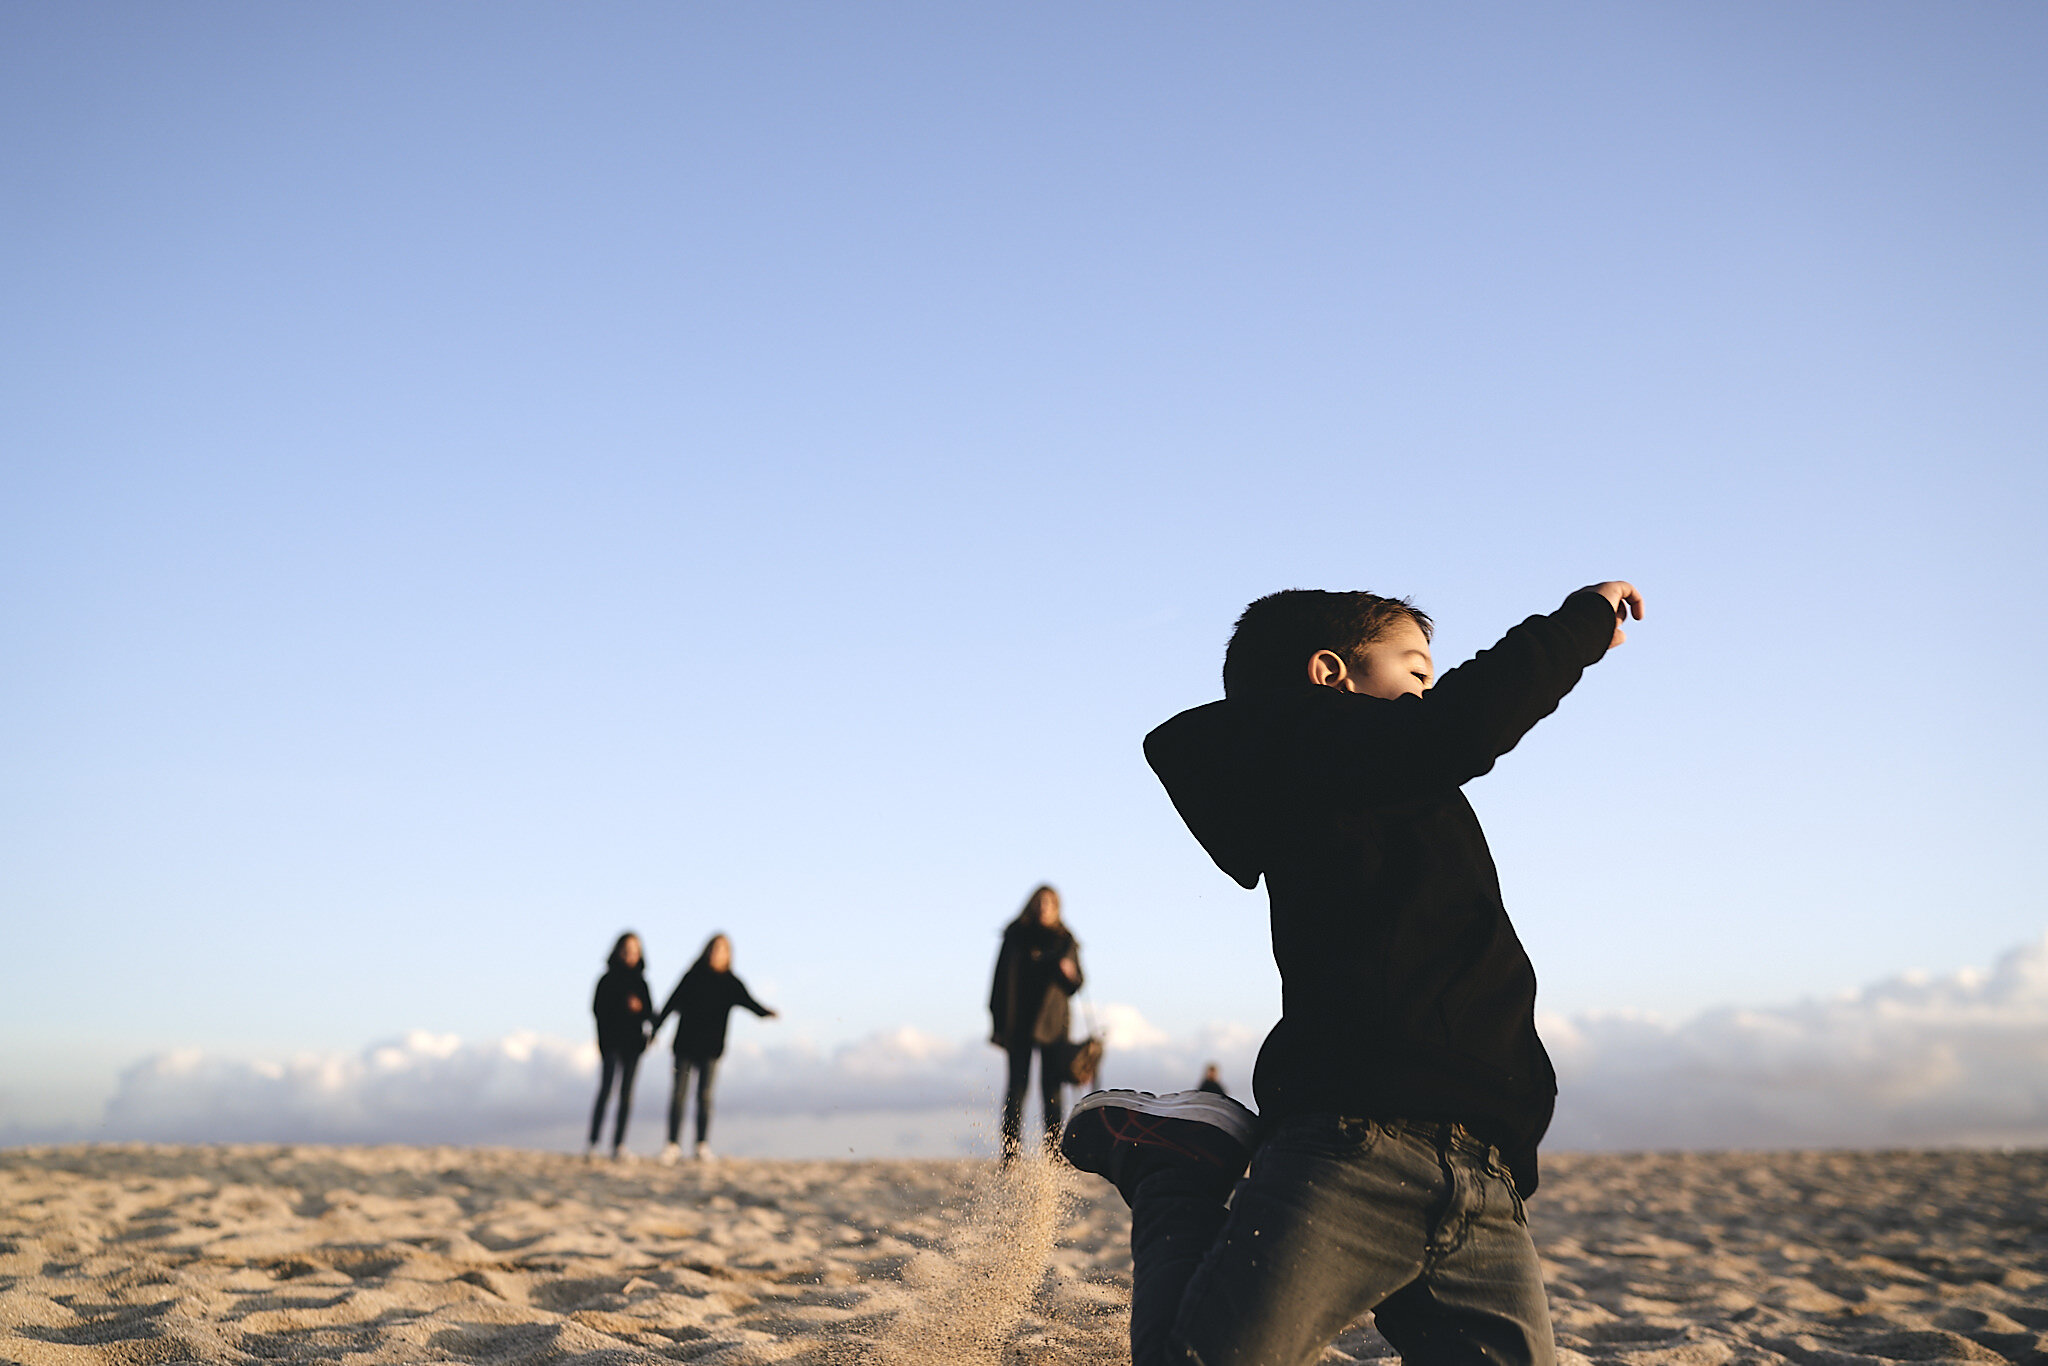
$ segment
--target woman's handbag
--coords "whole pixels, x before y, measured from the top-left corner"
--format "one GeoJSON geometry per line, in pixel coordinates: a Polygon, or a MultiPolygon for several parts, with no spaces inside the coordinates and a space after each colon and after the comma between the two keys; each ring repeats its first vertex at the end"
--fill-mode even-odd
{"type": "Polygon", "coordinates": [[[1087,1036],[1080,1041],[1062,1040],[1058,1046],[1058,1062],[1061,1075],[1070,1083],[1082,1086],[1092,1085],[1097,1079],[1105,1050],[1106,1039],[1098,1028],[1090,1005],[1085,996],[1080,1002],[1088,1028],[1087,1036]]]}
{"type": "Polygon", "coordinates": [[[1103,1038],[1093,1033],[1079,1041],[1061,1041],[1059,1061],[1061,1071],[1067,1081],[1077,1085],[1091,1085],[1097,1076],[1105,1049],[1103,1038]]]}

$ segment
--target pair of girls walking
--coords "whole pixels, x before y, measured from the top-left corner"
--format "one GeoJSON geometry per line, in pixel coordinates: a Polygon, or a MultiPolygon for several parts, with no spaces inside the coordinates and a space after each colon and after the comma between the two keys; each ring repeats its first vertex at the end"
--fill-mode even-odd
{"type": "Polygon", "coordinates": [[[693,1075],[696,1082],[696,1139],[693,1156],[702,1161],[713,1157],[708,1144],[716,1071],[725,1050],[730,1012],[737,1005],[765,1019],[779,1014],[756,1000],[732,970],[732,946],[726,934],[714,934],[658,1012],[646,980],[644,951],[637,935],[628,931],[615,942],[593,1000],[601,1058],[600,1085],[591,1120],[587,1155],[595,1155],[614,1081],[618,1081],[618,1103],[611,1147],[612,1157],[620,1157],[631,1108],[633,1083],[641,1055],[670,1015],[678,1020],[673,1042],[673,1083],[662,1162],[678,1160],[685,1101],[693,1075]]]}
{"type": "MultiPolygon", "coordinates": [[[[673,1042],[674,1073],[663,1162],[678,1160],[686,1097],[694,1076],[696,1093],[696,1158],[706,1159],[716,1073],[725,1048],[731,1009],[741,1006],[766,1019],[778,1013],[757,1001],[731,969],[733,948],[727,935],[714,935],[659,1010],[654,1009],[642,942],[630,931],[615,942],[593,1000],[602,1063],[600,1085],[589,1129],[589,1154],[595,1154],[615,1081],[619,1093],[611,1147],[613,1157],[621,1156],[640,1057],[671,1014],[678,1020],[673,1042]]],[[[1021,1148],[1023,1113],[1034,1055],[1038,1060],[1045,1143],[1056,1144],[1061,1127],[1070,1027],[1069,999],[1083,984],[1078,942],[1063,921],[1059,893],[1043,884],[1034,890],[1017,916],[1006,926],[991,989],[992,1041],[1005,1050],[1008,1062],[1002,1125],[1004,1156],[1013,1158],[1021,1148]]]]}

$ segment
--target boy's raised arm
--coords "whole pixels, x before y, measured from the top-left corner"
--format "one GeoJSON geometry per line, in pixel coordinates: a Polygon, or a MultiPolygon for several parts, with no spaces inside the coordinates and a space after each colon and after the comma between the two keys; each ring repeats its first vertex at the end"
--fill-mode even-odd
{"type": "Polygon", "coordinates": [[[1325,690],[1293,739],[1312,780],[1338,803],[1368,806],[1412,800],[1423,793],[1455,787],[1484,774],[1540,720],[1551,713],[1588,667],[1626,637],[1618,624],[1627,612],[1642,617],[1643,597],[1629,582],[1610,581],[1573,592],[1556,612],[1528,618],[1468,662],[1442,675],[1429,692],[1389,700],[1325,690]]]}

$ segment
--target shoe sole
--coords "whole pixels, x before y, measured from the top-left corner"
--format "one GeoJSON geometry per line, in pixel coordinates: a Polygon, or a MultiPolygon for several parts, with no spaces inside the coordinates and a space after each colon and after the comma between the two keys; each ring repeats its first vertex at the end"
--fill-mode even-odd
{"type": "Polygon", "coordinates": [[[1135,1091],[1110,1090],[1091,1094],[1076,1105],[1062,1134],[1060,1151],[1074,1167],[1113,1179],[1120,1148],[1146,1148],[1236,1173],[1248,1163],[1256,1138],[1256,1117],[1246,1108],[1229,1099],[1198,1091],[1160,1096],[1135,1091]]]}

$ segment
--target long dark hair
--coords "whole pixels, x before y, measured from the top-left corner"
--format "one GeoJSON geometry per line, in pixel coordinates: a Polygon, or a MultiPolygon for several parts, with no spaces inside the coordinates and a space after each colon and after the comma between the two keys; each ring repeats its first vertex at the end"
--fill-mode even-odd
{"type": "Polygon", "coordinates": [[[1048,884],[1039,884],[1027,898],[1016,918],[1012,923],[1021,927],[1036,927],[1040,925],[1038,912],[1041,898],[1048,898],[1053,906],[1055,916],[1052,928],[1065,929],[1061,911],[1061,902],[1057,890],[1048,884]]]}
{"type": "Polygon", "coordinates": [[[647,958],[644,942],[636,932],[629,930],[620,934],[608,955],[607,966],[609,970],[620,970],[628,967],[623,956],[625,946],[628,940],[639,941],[641,946],[640,962],[632,967],[644,975],[647,971],[647,958]]]}
{"type": "Polygon", "coordinates": [[[719,941],[723,940],[727,943],[729,953],[731,942],[729,936],[721,931],[710,936],[697,958],[688,970],[690,974],[715,971],[710,964],[712,950],[719,941]]]}

